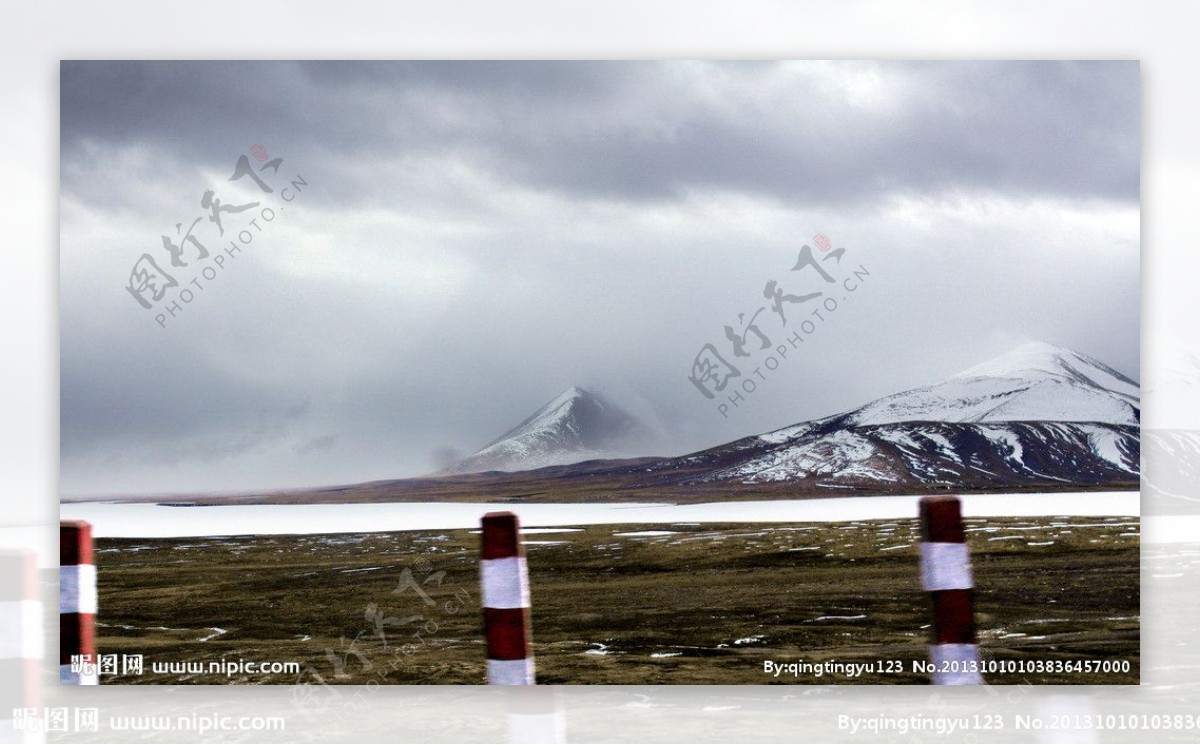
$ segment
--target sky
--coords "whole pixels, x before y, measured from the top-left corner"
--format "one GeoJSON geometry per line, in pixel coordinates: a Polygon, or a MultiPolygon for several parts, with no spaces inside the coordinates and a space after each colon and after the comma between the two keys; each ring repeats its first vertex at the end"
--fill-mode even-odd
{"type": "Polygon", "coordinates": [[[218,492],[340,484],[427,474],[453,453],[473,453],[573,384],[592,388],[648,421],[661,433],[657,454],[683,453],[857,407],[879,396],[933,382],[1035,339],[1083,352],[1139,380],[1139,65],[1135,62],[62,62],[61,71],[60,311],[61,491],[64,495],[218,492]],[[698,357],[735,377],[697,377],[698,357]]]}

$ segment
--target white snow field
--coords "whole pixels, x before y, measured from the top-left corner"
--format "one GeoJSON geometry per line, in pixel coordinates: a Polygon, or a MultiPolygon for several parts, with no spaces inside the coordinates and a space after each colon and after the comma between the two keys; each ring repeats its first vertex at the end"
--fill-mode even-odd
{"type": "MultiPolygon", "coordinates": [[[[169,506],[140,503],[82,502],[62,504],[60,518],[89,520],[97,537],[151,538],[253,535],[356,533],[478,528],[480,516],[491,511],[516,511],[524,527],[538,528],[606,524],[735,523],[793,523],[915,518],[918,496],[891,496],[796,500],[725,502],[680,505],[647,503],[525,504],[454,503],[358,503],[352,504],[169,506]]],[[[962,495],[965,517],[1037,516],[1139,516],[1139,492],[1078,492],[1062,493],[962,495]]]]}

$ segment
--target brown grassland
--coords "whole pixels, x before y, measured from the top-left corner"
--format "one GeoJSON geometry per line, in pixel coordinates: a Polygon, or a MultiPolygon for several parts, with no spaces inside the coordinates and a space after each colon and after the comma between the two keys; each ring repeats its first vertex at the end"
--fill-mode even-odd
{"type": "MultiPolygon", "coordinates": [[[[928,606],[918,581],[915,520],[833,523],[586,526],[571,532],[531,532],[525,537],[533,597],[532,627],[539,682],[553,684],[928,683],[928,675],[913,668],[927,657],[928,606]],[[773,677],[763,672],[765,662],[898,662],[899,672],[876,671],[853,678],[835,675],[773,677]],[[663,535],[620,535],[661,530],[663,535]]],[[[327,535],[218,537],[197,539],[102,539],[97,544],[100,590],[98,645],[100,652],[145,655],[145,674],[104,677],[104,683],[483,684],[484,652],[478,584],[478,534],[464,530],[327,535]],[[153,671],[153,664],[223,660],[298,662],[303,673],[260,675],[153,671]]],[[[1139,676],[1139,532],[1136,517],[967,519],[975,575],[977,623],[985,660],[1105,660],[1130,663],[1128,673],[989,674],[990,683],[1136,684],[1139,676]]]]}

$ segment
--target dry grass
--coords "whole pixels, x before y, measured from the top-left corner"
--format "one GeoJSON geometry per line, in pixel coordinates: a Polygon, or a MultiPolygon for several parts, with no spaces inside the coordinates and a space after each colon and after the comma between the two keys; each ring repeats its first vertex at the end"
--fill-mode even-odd
{"type": "MultiPolygon", "coordinates": [[[[914,520],[824,524],[605,526],[526,536],[533,593],[533,635],[540,683],[926,683],[928,676],[912,671],[912,663],[926,658],[927,599],[918,586],[914,520]],[[900,660],[905,672],[847,678],[771,678],[762,671],[765,659],[780,662],[900,660]],[[616,534],[644,530],[672,530],[669,536],[635,537],[616,534]]],[[[101,652],[146,655],[148,675],[105,680],[120,683],[296,683],[296,676],[149,675],[150,661],[237,660],[298,661],[305,666],[304,680],[331,683],[483,683],[484,657],[477,582],[478,536],[462,530],[367,534],[99,541],[101,652]],[[406,567],[433,605],[410,587],[396,592],[406,567]],[[369,610],[387,619],[381,639],[369,610]]],[[[967,521],[977,583],[977,620],[986,653],[1000,659],[1112,659],[1132,662],[1127,675],[998,675],[992,683],[1136,683],[1138,679],[1139,541],[1136,520],[1128,518],[1008,518],[967,521]]]]}

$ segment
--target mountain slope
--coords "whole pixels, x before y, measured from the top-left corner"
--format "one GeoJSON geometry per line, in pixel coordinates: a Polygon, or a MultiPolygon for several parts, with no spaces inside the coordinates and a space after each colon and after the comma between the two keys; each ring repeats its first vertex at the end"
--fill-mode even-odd
{"type": "Polygon", "coordinates": [[[659,474],[688,474],[683,480],[692,483],[733,482],[743,483],[798,482],[816,489],[908,490],[923,485],[943,484],[963,488],[1046,484],[1102,485],[1136,483],[1140,470],[1140,403],[1138,384],[1092,358],[1044,343],[1033,342],[935,384],[887,396],[849,412],[784,428],[657,464],[652,470],[659,474]]]}
{"type": "Polygon", "coordinates": [[[964,488],[1043,484],[1101,485],[1136,481],[1139,470],[1139,435],[1136,427],[1100,423],[1030,422],[997,423],[907,422],[838,429],[825,433],[807,433],[779,444],[754,438],[687,457],[692,467],[702,460],[715,465],[699,482],[734,481],[741,483],[803,482],[829,489],[845,488],[882,489],[941,484],[964,488]]]}
{"type": "Polygon", "coordinates": [[[649,429],[639,420],[597,394],[574,385],[553,399],[529,417],[475,453],[447,469],[447,473],[466,473],[486,471],[518,471],[572,463],[592,459],[617,457],[634,453],[639,445],[649,438],[649,429]]]}

